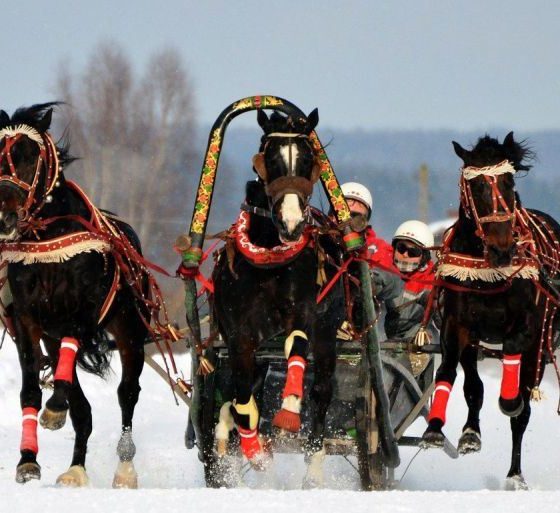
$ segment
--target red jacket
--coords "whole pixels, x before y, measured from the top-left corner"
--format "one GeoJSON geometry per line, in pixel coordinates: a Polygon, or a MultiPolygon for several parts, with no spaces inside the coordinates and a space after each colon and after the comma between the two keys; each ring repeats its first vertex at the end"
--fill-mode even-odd
{"type": "Polygon", "coordinates": [[[395,270],[393,263],[393,247],[383,239],[377,236],[372,227],[368,227],[364,233],[367,247],[367,257],[370,267],[378,267],[384,270],[395,270]]]}

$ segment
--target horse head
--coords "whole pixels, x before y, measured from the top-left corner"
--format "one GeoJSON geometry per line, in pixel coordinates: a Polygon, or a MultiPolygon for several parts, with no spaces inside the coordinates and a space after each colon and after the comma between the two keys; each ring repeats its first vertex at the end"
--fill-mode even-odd
{"type": "Polygon", "coordinates": [[[269,118],[263,110],[258,111],[258,122],[264,132],[259,152],[253,158],[253,167],[265,185],[273,221],[282,240],[289,241],[299,240],[305,226],[305,211],[312,193],[313,186],[319,177],[319,167],[310,137],[311,134],[318,122],[318,112],[316,108],[306,118],[302,117],[285,116],[275,112],[269,118]]]}
{"type": "Polygon", "coordinates": [[[482,239],[485,252],[492,266],[497,267],[510,265],[516,250],[515,230],[516,222],[516,210],[519,204],[519,199],[515,189],[514,175],[517,171],[529,170],[531,166],[526,165],[525,160],[532,156],[532,152],[523,144],[515,141],[511,131],[500,144],[497,139],[486,136],[479,139],[473,149],[469,151],[461,147],[457,142],[453,141],[455,152],[462,159],[464,164],[460,181],[461,195],[461,208],[465,215],[473,220],[476,225],[476,235],[482,239]]]}
{"type": "Polygon", "coordinates": [[[48,132],[51,123],[53,107],[57,103],[47,103],[17,110],[11,118],[4,111],[0,111],[0,240],[8,241],[18,239],[34,217],[44,205],[52,200],[51,192],[59,183],[62,160],[67,159],[66,155],[61,158],[61,150],[57,148],[48,132]]]}

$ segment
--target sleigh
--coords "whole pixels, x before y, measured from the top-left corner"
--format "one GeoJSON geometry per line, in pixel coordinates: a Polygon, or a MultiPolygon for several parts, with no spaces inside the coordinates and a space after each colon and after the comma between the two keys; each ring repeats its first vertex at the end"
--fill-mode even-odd
{"type": "MultiPolygon", "coordinates": [[[[367,328],[348,340],[337,340],[336,369],[334,377],[334,394],[327,413],[324,446],[326,454],[357,457],[361,482],[364,489],[387,489],[393,484],[394,470],[399,464],[399,445],[418,445],[419,439],[405,435],[406,429],[420,416],[426,417],[428,412],[426,405],[433,389],[433,355],[428,354],[428,364],[416,376],[404,359],[400,349],[393,346],[383,347],[378,338],[371,280],[367,262],[356,257],[354,264],[360,287],[360,313],[367,328]]],[[[207,294],[212,302],[211,285],[199,270],[204,257],[203,247],[221,149],[226,129],[231,120],[243,113],[263,109],[275,110],[290,115],[304,116],[295,105],[281,98],[270,96],[255,96],[242,99],[228,106],[219,116],[211,130],[195,202],[189,235],[178,239],[177,245],[182,253],[185,287],[185,305],[190,334],[189,342],[192,358],[192,396],[184,399],[189,403],[189,419],[185,438],[187,449],[198,449],[199,458],[204,465],[206,484],[211,487],[236,486],[242,461],[239,450],[239,434],[233,429],[226,443],[218,444],[215,438],[216,426],[220,419],[222,407],[233,399],[232,376],[227,345],[217,335],[218,319],[214,319],[212,307],[205,316],[199,309],[201,296],[207,294]]],[[[273,414],[280,406],[282,386],[286,378],[286,362],[284,358],[284,334],[278,333],[261,343],[256,355],[256,377],[252,386],[260,414],[259,430],[271,452],[300,453],[310,431],[310,420],[313,414],[311,401],[304,402],[301,414],[301,428],[297,434],[280,436],[273,424],[273,414]]],[[[352,225],[348,208],[335,174],[317,135],[314,131],[310,138],[320,157],[321,167],[320,180],[346,244],[345,251],[349,258],[356,256],[363,242],[357,227],[352,225]]],[[[306,391],[310,389],[314,371],[314,359],[311,353],[304,385],[306,391]]],[[[458,456],[452,445],[446,442],[446,452],[453,457],[458,456]]]]}

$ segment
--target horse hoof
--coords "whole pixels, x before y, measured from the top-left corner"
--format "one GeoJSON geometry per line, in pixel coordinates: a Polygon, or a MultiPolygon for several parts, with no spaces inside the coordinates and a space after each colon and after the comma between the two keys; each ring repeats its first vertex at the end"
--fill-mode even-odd
{"type": "Polygon", "coordinates": [[[263,472],[267,471],[270,467],[273,460],[272,453],[264,450],[256,454],[249,460],[251,466],[254,470],[259,472],[263,472]]]}
{"type": "Polygon", "coordinates": [[[499,407],[502,413],[510,417],[516,417],[520,415],[524,408],[524,401],[521,395],[519,395],[513,399],[503,399],[501,396],[499,399],[499,407]]]}
{"type": "Polygon", "coordinates": [[[420,442],[419,447],[423,449],[438,448],[443,448],[445,439],[444,434],[440,431],[434,431],[427,429],[424,433],[420,442]]]}
{"type": "Polygon", "coordinates": [[[306,476],[303,481],[302,485],[302,489],[305,490],[310,490],[322,488],[324,484],[324,480],[322,479],[317,479],[314,477],[310,477],[306,476]]]}
{"type": "Polygon", "coordinates": [[[124,461],[119,463],[117,469],[115,473],[112,485],[113,489],[138,489],[138,476],[133,465],[132,461],[124,461]]]}
{"type": "Polygon", "coordinates": [[[305,456],[305,461],[307,465],[307,471],[302,484],[302,489],[311,489],[322,488],[324,484],[324,479],[323,466],[326,452],[324,448],[318,451],[305,456]]]}
{"type": "Polygon", "coordinates": [[[34,462],[29,462],[18,465],[16,471],[16,482],[22,484],[34,479],[40,480],[41,476],[41,468],[38,463],[34,462]]]}
{"type": "Polygon", "coordinates": [[[40,423],[43,428],[51,430],[57,430],[61,428],[65,425],[66,420],[67,410],[55,411],[51,410],[47,407],[43,409],[40,418],[40,423]]]}
{"type": "Polygon", "coordinates": [[[507,477],[505,485],[505,489],[508,491],[516,491],[520,490],[524,491],[529,490],[529,488],[523,476],[520,474],[516,475],[507,477]]]}
{"type": "Polygon", "coordinates": [[[462,435],[459,440],[457,449],[458,449],[459,454],[464,455],[473,453],[481,451],[481,439],[480,435],[481,434],[470,428],[468,428],[463,431],[462,435]]]}
{"type": "Polygon", "coordinates": [[[56,484],[63,487],[81,487],[89,485],[89,479],[83,466],[79,465],[72,465],[68,470],[68,471],[60,475],[56,480],[56,484]]]}
{"type": "Polygon", "coordinates": [[[285,409],[282,409],[278,412],[277,412],[273,419],[273,426],[280,429],[294,433],[299,432],[301,426],[301,422],[300,415],[285,409]]]}

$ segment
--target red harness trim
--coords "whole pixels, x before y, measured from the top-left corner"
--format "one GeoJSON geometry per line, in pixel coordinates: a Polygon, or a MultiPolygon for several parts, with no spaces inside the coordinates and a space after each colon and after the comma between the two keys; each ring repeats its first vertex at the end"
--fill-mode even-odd
{"type": "Polygon", "coordinates": [[[252,265],[266,267],[287,264],[292,260],[306,247],[310,244],[311,238],[311,230],[307,227],[299,240],[293,243],[284,243],[271,248],[267,248],[255,245],[249,239],[250,216],[249,212],[241,211],[233,228],[233,232],[237,249],[252,265]]]}

